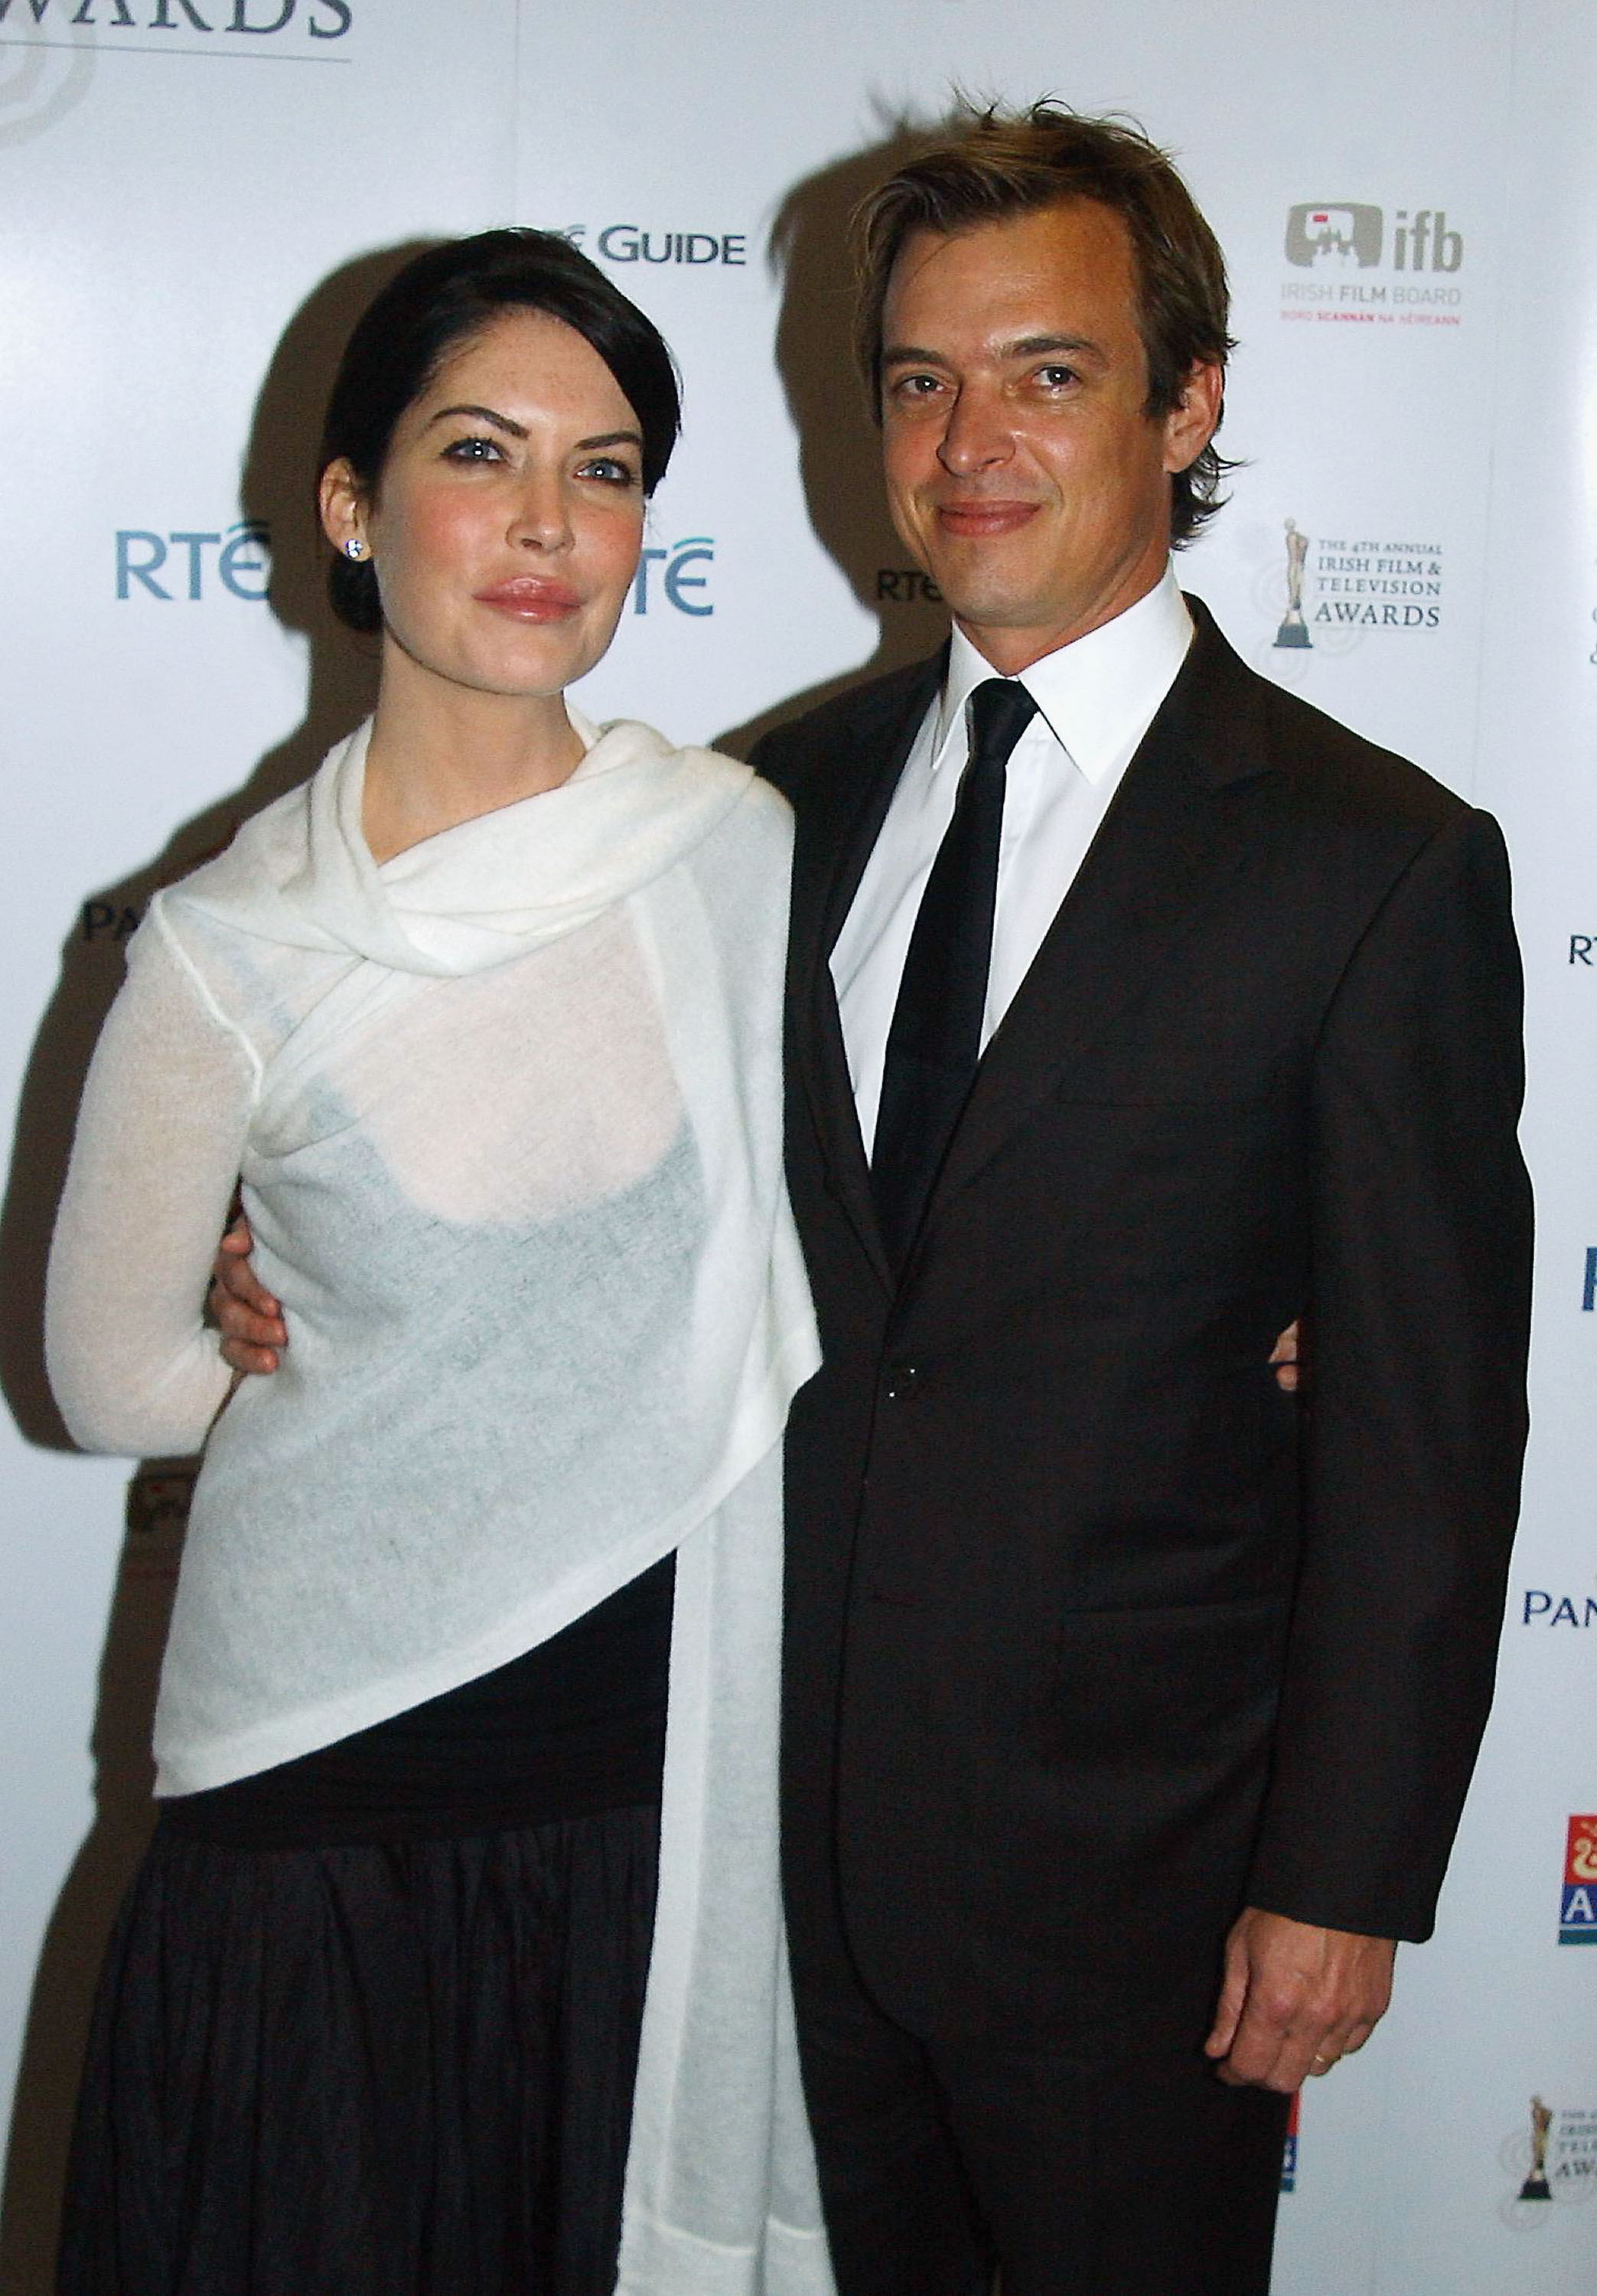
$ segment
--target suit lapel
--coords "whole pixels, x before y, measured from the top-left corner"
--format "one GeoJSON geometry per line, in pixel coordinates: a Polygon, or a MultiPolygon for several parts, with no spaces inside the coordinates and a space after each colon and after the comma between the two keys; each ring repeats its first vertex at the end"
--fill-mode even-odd
{"type": "Polygon", "coordinates": [[[1199,601],[1190,601],[1197,630],[1186,661],[1134,758],[1038,954],[986,1052],[929,1206],[926,1226],[934,1226],[941,1207],[986,1164],[1067,1070],[1112,1027],[1118,1013],[1141,995],[1254,856],[1239,828],[1234,786],[1269,769],[1264,712],[1267,690],[1233,655],[1199,601]]]}
{"type": "Polygon", "coordinates": [[[795,862],[790,980],[795,1059],[834,1190],[886,1288],[894,1281],[880,1242],[829,962],[920,725],[945,673],[946,648],[880,697],[881,707],[848,734],[848,754],[800,808],[795,862]]]}

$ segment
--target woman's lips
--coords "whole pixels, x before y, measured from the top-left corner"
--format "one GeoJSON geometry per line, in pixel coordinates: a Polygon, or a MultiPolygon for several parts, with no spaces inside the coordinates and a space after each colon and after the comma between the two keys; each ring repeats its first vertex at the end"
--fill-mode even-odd
{"type": "Polygon", "coordinates": [[[547,622],[565,619],[578,610],[583,602],[579,594],[564,584],[537,578],[517,577],[475,594],[476,602],[512,618],[534,622],[547,622]]]}

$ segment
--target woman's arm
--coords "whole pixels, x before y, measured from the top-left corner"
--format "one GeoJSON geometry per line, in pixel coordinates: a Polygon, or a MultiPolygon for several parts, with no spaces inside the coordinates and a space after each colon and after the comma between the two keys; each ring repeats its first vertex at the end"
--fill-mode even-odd
{"type": "Polygon", "coordinates": [[[259,1073],[253,1049],[220,1013],[176,947],[158,908],[130,946],[128,977],[109,1016],[90,1068],[51,1254],[45,1313],[46,1357],[52,1386],[70,1433],[83,1448],[138,1456],[186,1453],[199,1447],[229,1390],[230,1374],[201,1317],[217,1231],[228,1210],[259,1073]]]}

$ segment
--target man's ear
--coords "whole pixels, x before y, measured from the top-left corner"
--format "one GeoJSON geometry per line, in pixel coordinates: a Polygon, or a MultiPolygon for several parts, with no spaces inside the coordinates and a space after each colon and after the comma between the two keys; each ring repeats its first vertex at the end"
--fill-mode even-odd
{"type": "Polygon", "coordinates": [[[1171,474],[1189,468],[1210,440],[1220,421],[1224,386],[1223,370],[1217,363],[1201,360],[1193,362],[1183,382],[1180,403],[1164,417],[1165,439],[1164,468],[1171,474]]]}

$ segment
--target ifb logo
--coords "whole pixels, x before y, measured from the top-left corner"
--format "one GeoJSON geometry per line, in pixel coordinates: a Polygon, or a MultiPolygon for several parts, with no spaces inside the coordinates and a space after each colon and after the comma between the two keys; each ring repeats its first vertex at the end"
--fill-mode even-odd
{"type": "Polygon", "coordinates": [[[1559,1938],[1560,1945],[1597,1943],[1597,1813],[1569,1817],[1559,1938]]]}
{"type": "Polygon", "coordinates": [[[1338,204],[1300,204],[1290,209],[1285,242],[1286,258],[1299,267],[1323,268],[1371,267],[1380,263],[1383,238],[1383,211],[1377,206],[1348,202],[1338,204]]]}
{"type": "Polygon", "coordinates": [[[646,614],[662,591],[667,602],[678,611],[700,619],[714,613],[714,603],[684,594],[706,592],[708,577],[687,570],[713,562],[715,545],[710,537],[694,537],[678,541],[668,549],[647,546],[643,550],[633,589],[634,613],[646,614]],[[655,566],[663,567],[658,591],[651,579],[655,566]]]}
{"type": "Polygon", "coordinates": [[[154,599],[169,603],[178,592],[168,583],[181,585],[187,600],[199,601],[205,595],[208,575],[233,597],[257,603],[268,597],[269,570],[269,529],[258,521],[244,521],[221,530],[178,530],[119,529],[116,537],[116,596],[125,603],[134,594],[134,584],[154,599]],[[213,562],[205,555],[212,548],[217,553],[213,562]]]}
{"type": "MultiPolygon", "coordinates": [[[[1383,259],[1384,213],[1378,205],[1347,201],[1298,204],[1289,210],[1284,249],[1287,259],[1296,266],[1323,271],[1347,271],[1378,266],[1383,259]]],[[[1464,252],[1462,233],[1447,228],[1445,210],[1418,209],[1412,214],[1399,208],[1394,214],[1390,261],[1395,271],[1455,273],[1461,266],[1464,252]]]]}

